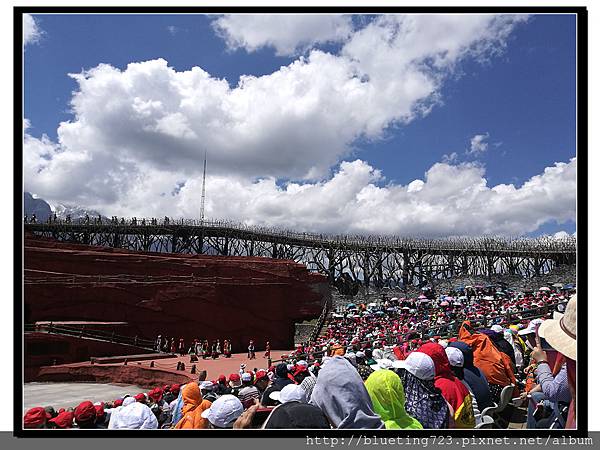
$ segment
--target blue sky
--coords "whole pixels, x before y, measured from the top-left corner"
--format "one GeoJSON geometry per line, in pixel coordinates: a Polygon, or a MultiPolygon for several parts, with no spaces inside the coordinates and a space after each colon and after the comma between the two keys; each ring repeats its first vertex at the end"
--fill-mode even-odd
{"type": "MultiPolygon", "coordinates": [[[[340,163],[359,159],[381,172],[384,178],[372,181],[373,186],[406,185],[416,179],[423,179],[425,172],[448,155],[456,154],[450,164],[473,163],[484,169],[488,187],[512,183],[517,187],[556,162],[568,163],[575,156],[576,130],[575,16],[545,15],[531,17],[526,22],[517,24],[503,42],[505,48],[498,55],[492,52],[485,55],[485,60],[467,55],[457,62],[452,73],[446,76],[438,92],[439,101],[426,116],[415,116],[407,123],[392,121],[375,137],[362,135],[347,144],[353,150],[339,153],[334,160],[328,160],[330,178],[341,168],[340,163]],[[486,150],[469,156],[470,141],[475,135],[485,135],[486,150]]],[[[234,48],[210,25],[216,18],[197,15],[41,15],[35,17],[37,27],[42,30],[41,39],[25,48],[25,116],[31,125],[27,132],[35,140],[45,135],[56,143],[59,122],[74,120],[70,105],[73,92],[79,89],[78,82],[66,75],[90,69],[104,63],[124,71],[129,63],[163,59],[178,73],[198,66],[216,79],[225,78],[233,89],[241,75],[269,75],[309,54],[311,47],[337,55],[345,41],[312,44],[308,50],[279,57],[271,44],[253,50],[234,48]]],[[[524,234],[533,235],[561,231],[575,232],[574,220],[549,220],[535,229],[522,230],[524,234]]],[[[289,176],[276,174],[276,186],[285,186],[287,179],[302,182],[298,174],[290,172],[289,176]]],[[[41,192],[37,195],[69,201],[66,195],[41,192]]],[[[321,173],[321,182],[328,177],[321,173]]]]}

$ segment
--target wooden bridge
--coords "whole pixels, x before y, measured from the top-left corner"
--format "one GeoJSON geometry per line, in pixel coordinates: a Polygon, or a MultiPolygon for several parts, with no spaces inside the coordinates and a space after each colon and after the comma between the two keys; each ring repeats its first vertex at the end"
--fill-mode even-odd
{"type": "Polygon", "coordinates": [[[405,238],[390,236],[331,235],[289,231],[241,225],[227,222],[182,220],[132,219],[82,219],[76,222],[52,221],[45,223],[24,223],[25,231],[37,236],[73,243],[119,248],[144,252],[162,252],[230,256],[249,256],[288,259],[304,264],[311,270],[327,275],[332,282],[343,274],[353,280],[360,280],[365,286],[382,287],[424,283],[429,280],[470,275],[489,277],[499,274],[512,274],[530,277],[545,273],[559,265],[576,263],[577,242],[575,237],[557,240],[549,237],[531,238],[477,237],[435,239],[405,238]]]}

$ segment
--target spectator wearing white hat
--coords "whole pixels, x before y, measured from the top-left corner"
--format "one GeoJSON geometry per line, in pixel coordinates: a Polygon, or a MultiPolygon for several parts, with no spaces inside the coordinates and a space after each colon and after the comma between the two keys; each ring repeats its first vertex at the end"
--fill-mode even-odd
{"type": "Polygon", "coordinates": [[[470,389],[473,393],[479,408],[481,411],[487,407],[495,406],[494,404],[488,381],[482,371],[475,367],[474,362],[474,357],[472,348],[464,342],[460,341],[454,341],[449,344],[449,347],[459,349],[463,355],[463,373],[464,381],[468,383],[470,389]]]}
{"type": "Polygon", "coordinates": [[[424,353],[415,351],[410,353],[405,360],[394,361],[393,364],[402,381],[406,398],[405,409],[408,414],[418,420],[425,429],[442,429],[449,428],[450,422],[450,411],[447,403],[434,384],[435,366],[431,357],[424,353]]]}
{"type": "Polygon", "coordinates": [[[474,413],[476,425],[481,423],[481,416],[476,397],[472,389],[465,379],[464,374],[464,355],[458,348],[452,347],[446,347],[445,350],[447,356],[453,373],[463,384],[468,390],[472,398],[473,413],[474,413]]]}
{"type": "Polygon", "coordinates": [[[244,407],[238,398],[230,394],[226,394],[218,398],[209,408],[202,412],[201,416],[209,421],[209,428],[232,428],[235,421],[240,417],[244,410],[244,407]]]}
{"type": "Polygon", "coordinates": [[[201,382],[200,381],[199,385],[203,399],[205,399],[212,402],[216,400],[218,397],[215,392],[214,389],[215,387],[212,381],[206,380],[201,382]]]}
{"type": "Polygon", "coordinates": [[[533,319],[526,327],[518,331],[518,335],[524,339],[526,347],[532,351],[536,344],[535,339],[536,333],[539,326],[543,323],[543,319],[533,319]]]}
{"type": "Polygon", "coordinates": [[[246,372],[241,375],[242,387],[238,393],[238,397],[243,404],[244,408],[248,408],[254,404],[254,399],[260,399],[260,393],[257,387],[253,385],[252,374],[246,372]]]}
{"type": "Polygon", "coordinates": [[[538,333],[540,340],[531,353],[531,357],[537,364],[535,373],[538,386],[531,391],[531,397],[528,410],[528,428],[547,428],[552,424],[558,428],[566,428],[567,414],[572,398],[572,393],[569,384],[567,365],[570,359],[573,364],[576,359],[576,296],[573,296],[567,305],[564,315],[560,313],[554,313],[554,319],[546,320],[539,326],[538,333]],[[547,344],[544,350],[543,345],[545,341],[547,344]]]}
{"type": "Polygon", "coordinates": [[[370,367],[374,370],[388,369],[392,369],[393,367],[393,361],[389,359],[378,359],[377,361],[376,359],[376,364],[371,365],[370,367]]]}
{"type": "Polygon", "coordinates": [[[282,404],[293,401],[303,403],[307,403],[307,397],[306,392],[300,385],[290,384],[284,387],[281,391],[275,391],[271,392],[270,397],[273,400],[278,402],[282,404]]]}

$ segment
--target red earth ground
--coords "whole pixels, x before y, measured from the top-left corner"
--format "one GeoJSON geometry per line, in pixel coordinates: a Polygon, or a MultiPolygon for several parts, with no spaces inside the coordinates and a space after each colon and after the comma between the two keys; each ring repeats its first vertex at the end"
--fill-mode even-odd
{"type": "MultiPolygon", "coordinates": [[[[123,363],[109,364],[91,364],[91,362],[85,362],[42,367],[39,372],[36,381],[90,381],[137,384],[149,388],[164,384],[183,383],[190,379],[197,380],[200,371],[207,370],[207,380],[214,380],[221,374],[228,376],[232,373],[239,373],[240,364],[246,364],[246,370],[261,369],[268,369],[267,359],[263,357],[264,353],[257,353],[254,360],[248,359],[247,354],[238,353],[229,358],[208,359],[204,360],[200,358],[198,363],[190,363],[190,356],[168,358],[164,359],[128,362],[127,367],[123,363]],[[185,371],[176,371],[178,361],[185,363],[185,371]],[[196,364],[196,375],[191,375],[191,366],[196,364]],[[149,367],[152,361],[154,362],[154,368],[149,367]],[[123,370],[126,367],[131,370],[123,370]]],[[[283,354],[289,354],[291,350],[271,351],[271,357],[273,361],[280,359],[283,354]]]]}

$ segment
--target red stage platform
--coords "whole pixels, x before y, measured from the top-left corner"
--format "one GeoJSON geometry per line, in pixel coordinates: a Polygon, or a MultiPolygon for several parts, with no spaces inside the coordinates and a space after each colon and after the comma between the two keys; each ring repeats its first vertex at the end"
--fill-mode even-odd
{"type": "MultiPolygon", "coordinates": [[[[147,359],[140,361],[133,361],[124,366],[123,362],[111,364],[93,364],[89,362],[76,363],[42,367],[34,381],[53,381],[57,382],[80,381],[89,381],[138,384],[145,387],[157,386],[163,384],[184,383],[192,379],[197,381],[200,371],[207,370],[207,380],[214,380],[221,374],[227,375],[239,372],[240,364],[246,364],[246,370],[259,369],[267,369],[267,359],[263,357],[263,353],[257,353],[254,360],[247,359],[247,355],[238,353],[229,358],[221,357],[215,360],[200,358],[197,363],[190,363],[190,356],[155,359],[147,359]],[[185,371],[175,370],[179,361],[185,363],[185,371]],[[192,364],[196,364],[196,375],[191,374],[192,364]],[[149,367],[153,361],[155,367],[149,367]]],[[[280,359],[282,354],[290,354],[292,350],[271,351],[271,360],[280,359]]]]}

